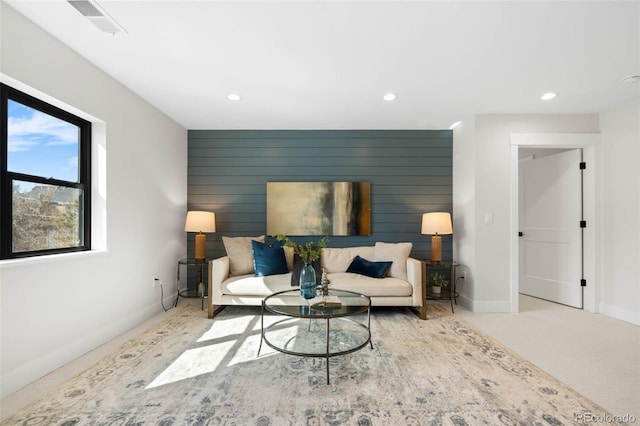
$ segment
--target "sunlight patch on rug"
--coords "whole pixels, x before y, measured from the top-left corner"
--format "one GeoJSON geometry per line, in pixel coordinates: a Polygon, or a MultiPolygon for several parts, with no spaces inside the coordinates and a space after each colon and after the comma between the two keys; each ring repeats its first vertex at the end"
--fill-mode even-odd
{"type": "Polygon", "coordinates": [[[149,389],[215,372],[228,355],[234,346],[234,342],[224,342],[200,348],[186,350],[166,369],[154,380],[145,389],[149,389]]]}
{"type": "Polygon", "coordinates": [[[260,333],[260,317],[258,316],[248,315],[246,316],[231,318],[216,318],[215,323],[212,322],[211,327],[197,340],[198,342],[213,341],[220,339],[229,339],[235,336],[241,336],[246,333],[249,333],[253,331],[260,333]]]}

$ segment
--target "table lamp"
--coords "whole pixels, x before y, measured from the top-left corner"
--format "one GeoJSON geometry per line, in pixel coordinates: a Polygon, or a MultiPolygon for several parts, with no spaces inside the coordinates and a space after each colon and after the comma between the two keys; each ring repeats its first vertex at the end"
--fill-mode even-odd
{"type": "Polygon", "coordinates": [[[431,263],[438,263],[442,261],[442,244],[440,235],[452,234],[452,222],[450,213],[444,212],[433,212],[431,213],[424,213],[422,219],[422,234],[428,234],[432,235],[431,246],[431,263]]]}
{"type": "Polygon", "coordinates": [[[203,211],[188,211],[186,219],[185,228],[185,232],[197,232],[195,239],[195,253],[194,257],[196,261],[204,261],[206,257],[206,238],[204,233],[211,233],[215,232],[215,213],[203,211]]]}

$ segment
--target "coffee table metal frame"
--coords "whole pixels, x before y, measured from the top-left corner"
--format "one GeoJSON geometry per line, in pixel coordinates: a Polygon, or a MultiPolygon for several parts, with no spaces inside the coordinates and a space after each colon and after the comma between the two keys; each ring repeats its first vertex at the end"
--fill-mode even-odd
{"type": "MultiPolygon", "coordinates": [[[[328,293],[345,301],[349,298],[362,298],[367,303],[360,305],[353,305],[343,304],[341,308],[324,309],[311,308],[306,300],[299,296],[299,288],[277,292],[263,299],[261,311],[261,340],[258,351],[259,357],[263,341],[270,347],[282,353],[305,357],[324,357],[326,361],[326,372],[327,384],[330,384],[329,365],[329,359],[334,356],[345,355],[360,350],[368,344],[373,349],[370,326],[371,299],[367,296],[359,293],[345,290],[330,289],[328,293]],[[293,351],[277,345],[267,340],[266,333],[269,329],[291,319],[289,318],[309,318],[309,328],[313,319],[326,320],[326,351],[322,353],[313,353],[293,351]],[[361,343],[345,350],[330,351],[330,320],[354,316],[367,312],[367,324],[353,322],[366,330],[366,339],[361,343]],[[287,317],[264,328],[264,315],[265,311],[270,313],[287,317]],[[269,305],[267,300],[283,296],[291,297],[292,304],[285,304],[269,305]]],[[[320,299],[311,299],[315,301],[320,299]]]]}

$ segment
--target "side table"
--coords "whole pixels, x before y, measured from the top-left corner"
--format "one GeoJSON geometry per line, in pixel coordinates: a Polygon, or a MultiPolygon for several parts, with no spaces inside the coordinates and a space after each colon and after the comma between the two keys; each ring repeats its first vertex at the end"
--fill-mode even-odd
{"type": "Polygon", "coordinates": [[[457,306],[457,300],[458,294],[456,290],[456,269],[458,264],[454,262],[448,261],[433,263],[429,261],[425,261],[426,295],[426,300],[450,300],[452,313],[454,313],[454,302],[457,306]],[[445,285],[440,288],[440,293],[435,292],[433,286],[439,283],[445,285]]]}
{"type": "Polygon", "coordinates": [[[201,298],[201,309],[204,310],[204,301],[207,297],[206,292],[208,288],[205,278],[206,264],[209,259],[202,259],[184,258],[177,261],[177,279],[176,283],[177,289],[177,294],[174,306],[176,308],[180,297],[187,298],[201,298]],[[182,266],[188,269],[190,267],[196,267],[198,271],[196,279],[199,287],[195,290],[189,290],[186,285],[185,288],[181,289],[180,284],[180,271],[182,266]]]}

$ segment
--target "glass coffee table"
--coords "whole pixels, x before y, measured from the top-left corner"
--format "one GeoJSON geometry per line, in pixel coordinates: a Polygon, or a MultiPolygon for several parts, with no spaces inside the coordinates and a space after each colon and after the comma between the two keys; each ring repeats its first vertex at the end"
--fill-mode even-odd
{"type": "Polygon", "coordinates": [[[370,326],[370,315],[371,301],[368,296],[358,293],[344,290],[330,289],[328,300],[320,296],[309,300],[302,299],[298,288],[271,294],[263,300],[261,312],[261,340],[258,352],[259,356],[263,341],[272,348],[283,353],[305,357],[324,357],[326,361],[326,372],[327,384],[330,384],[329,371],[329,358],[350,353],[361,349],[369,344],[372,350],[370,326]],[[265,312],[285,317],[265,326],[265,312]],[[314,305],[324,300],[339,301],[339,306],[334,305],[325,307],[314,305]]]}

